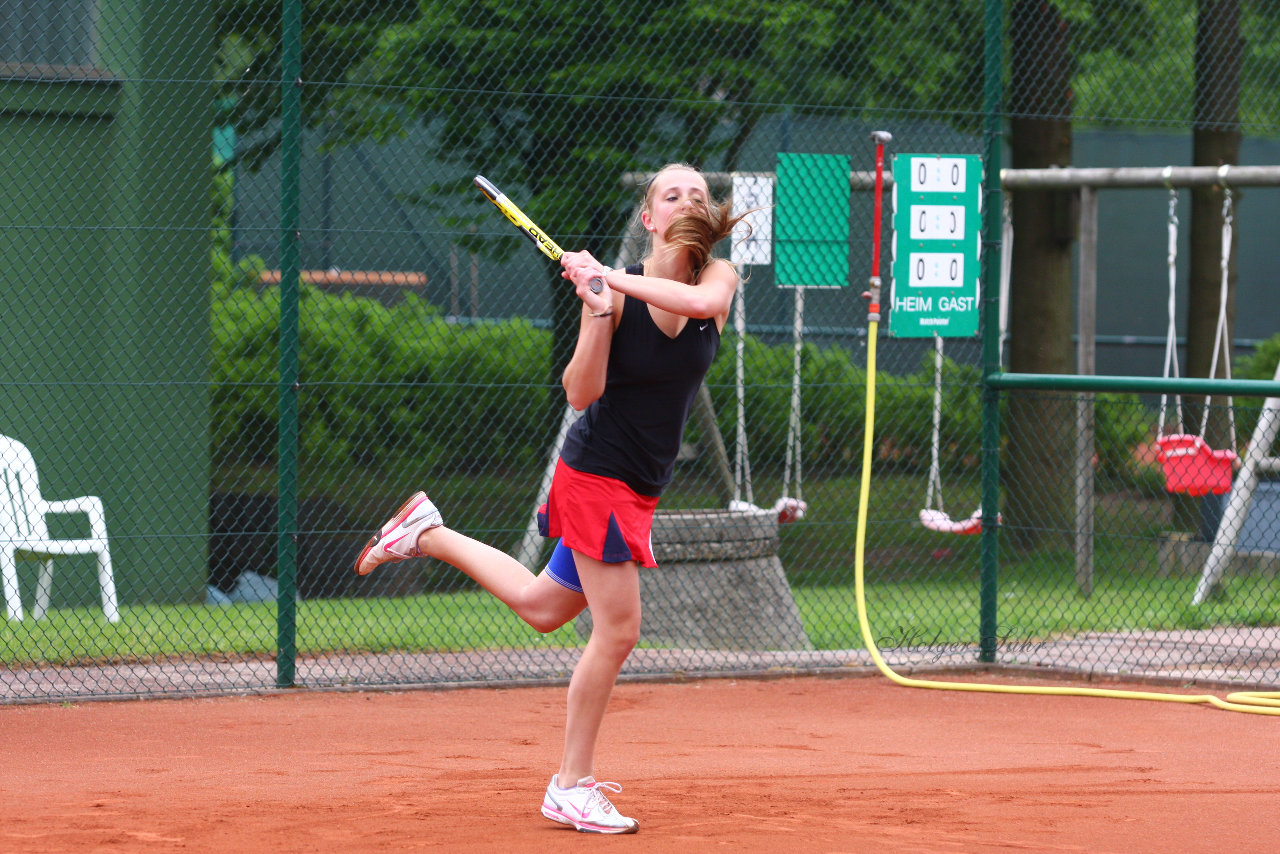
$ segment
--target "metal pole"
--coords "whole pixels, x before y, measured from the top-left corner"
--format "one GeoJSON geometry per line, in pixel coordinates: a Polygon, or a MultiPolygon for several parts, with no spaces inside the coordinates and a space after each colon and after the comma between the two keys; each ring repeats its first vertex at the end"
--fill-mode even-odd
{"type": "MultiPolygon", "coordinates": [[[[992,167],[988,157],[988,169],[999,178],[995,182],[1006,190],[1041,189],[1076,189],[1085,185],[1099,189],[1114,188],[1153,188],[1215,186],[1225,182],[1220,167],[1169,167],[1166,175],[1166,167],[1075,167],[1044,169],[1004,169],[992,167]]],[[[1280,166],[1231,166],[1225,179],[1232,187],[1255,186],[1280,186],[1280,166]]],[[[858,191],[872,191],[875,185],[875,172],[863,170],[852,170],[849,177],[851,189],[858,191]]],[[[733,174],[726,172],[707,172],[705,176],[713,193],[722,193],[729,187],[733,174]]],[[[628,172],[621,175],[622,185],[629,190],[646,184],[652,173],[628,172]]],[[[893,183],[893,176],[887,172],[883,177],[883,186],[888,189],[893,183]]],[[[745,174],[773,178],[773,172],[763,171],[745,174]]]]}
{"type": "MultiPolygon", "coordinates": [[[[984,177],[982,297],[983,307],[983,373],[986,378],[1000,374],[1000,260],[1002,248],[1002,212],[1001,177],[1003,123],[1002,104],[1004,11],[1002,0],[985,0],[984,111],[985,172],[984,177]]],[[[1000,434],[998,389],[984,382],[982,397],[982,455],[981,474],[982,515],[979,635],[979,659],[983,662],[995,662],[998,636],[997,598],[998,594],[999,443],[1000,434]]]]}
{"type": "MultiPolygon", "coordinates": [[[[1075,579],[1082,594],[1087,598],[1092,595],[1094,570],[1094,491],[1093,460],[1095,445],[1094,396],[1089,392],[1082,392],[1076,401],[1076,447],[1075,500],[1076,504],[1075,547],[1075,579]]],[[[1097,283],[1098,208],[1097,189],[1083,186],[1080,190],[1080,231],[1077,300],[1077,374],[1087,376],[1095,374],[1097,283]]]]}
{"type": "Polygon", "coordinates": [[[996,375],[987,375],[985,382],[996,389],[1028,389],[1066,391],[1162,393],[1193,395],[1280,397],[1280,382],[1272,380],[1252,380],[1200,378],[1173,378],[1105,375],[1081,376],[1070,374],[1037,374],[1006,372],[996,375]]]}
{"type": "Polygon", "coordinates": [[[1099,188],[1135,188],[1206,187],[1229,183],[1232,187],[1249,186],[1280,186],[1280,166],[1230,166],[1225,176],[1220,167],[1164,167],[1072,168],[1004,170],[1001,176],[1004,189],[1072,189],[1084,186],[1099,188]]]}
{"type": "Polygon", "coordinates": [[[279,341],[278,506],[277,555],[277,687],[292,687],[295,678],[296,636],[297,497],[299,318],[299,226],[301,109],[301,0],[286,0],[282,9],[281,146],[281,217],[280,244],[281,266],[281,299],[279,341]]]}

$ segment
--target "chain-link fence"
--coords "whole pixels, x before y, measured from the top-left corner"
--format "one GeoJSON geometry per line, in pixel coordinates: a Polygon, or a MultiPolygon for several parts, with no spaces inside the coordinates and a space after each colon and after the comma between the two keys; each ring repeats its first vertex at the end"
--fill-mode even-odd
{"type": "MultiPolygon", "coordinates": [[[[779,192],[786,154],[848,157],[847,222],[836,227],[838,281],[789,280],[772,257],[742,263],[745,284],[690,424],[654,533],[661,569],[645,573],[645,636],[623,672],[657,674],[835,668],[866,664],[855,602],[855,549],[868,381],[865,284],[872,258],[871,130],[892,131],[891,154],[975,157],[984,189],[969,223],[979,333],[944,340],[882,333],[864,578],[872,634],[895,667],[997,663],[1261,684],[1280,684],[1280,492],[1266,464],[1227,463],[1226,482],[1172,491],[1157,439],[1174,432],[1255,457],[1269,418],[1259,396],[1216,397],[1185,396],[1161,410],[1159,392],[983,391],[983,365],[1028,373],[1076,373],[1078,191],[1032,190],[998,193],[1000,167],[1280,164],[1280,9],[1247,0],[1016,2],[447,2],[384,0],[116,4],[91,0],[0,0],[0,276],[1,546],[7,619],[0,625],[3,699],[566,677],[590,628],[586,618],[541,635],[448,565],[407,560],[358,579],[351,565],[368,536],[414,489],[427,489],[451,526],[539,568],[549,553],[533,522],[568,417],[559,377],[577,338],[577,297],[471,184],[482,172],[560,243],[616,264],[642,259],[636,208],[646,178],[667,161],[701,166],[715,195],[779,192]],[[999,467],[999,526],[974,535],[995,471],[999,467]],[[787,498],[806,502],[803,519],[780,522],[787,498]]],[[[1261,185],[1237,194],[1233,233],[1223,237],[1222,200],[1230,181],[1172,192],[1179,209],[1167,217],[1164,188],[1102,193],[1097,230],[1097,373],[1172,376],[1163,348],[1175,329],[1182,374],[1271,380],[1279,354],[1268,257],[1278,191],[1261,185]],[[1219,281],[1229,294],[1219,329],[1219,281]]],[[[893,188],[884,206],[885,308],[892,321],[896,292],[893,188]]],[[[806,206],[753,195],[776,224],[806,206]]],[[[751,251],[787,252],[781,233],[751,251]]]]}

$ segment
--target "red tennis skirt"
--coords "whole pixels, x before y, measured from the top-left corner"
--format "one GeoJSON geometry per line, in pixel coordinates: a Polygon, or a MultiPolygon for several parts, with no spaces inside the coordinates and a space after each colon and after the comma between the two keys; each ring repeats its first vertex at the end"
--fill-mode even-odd
{"type": "Polygon", "coordinates": [[[559,537],[565,546],[577,552],[607,563],[635,561],[642,567],[658,567],[652,551],[651,534],[653,516],[658,504],[658,497],[639,495],[623,482],[613,478],[581,472],[558,460],[547,502],[539,512],[539,526],[544,536],[559,537]]]}

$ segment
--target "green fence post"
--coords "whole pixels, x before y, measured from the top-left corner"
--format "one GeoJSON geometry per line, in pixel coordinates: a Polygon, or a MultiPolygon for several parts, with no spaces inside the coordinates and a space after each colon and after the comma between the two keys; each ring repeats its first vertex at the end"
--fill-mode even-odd
{"type": "MultiPolygon", "coordinates": [[[[984,134],[986,168],[984,180],[984,264],[982,289],[983,311],[983,378],[1000,373],[1001,334],[1000,321],[1000,257],[1002,233],[1002,212],[1001,177],[1003,134],[1003,3],[999,0],[987,0],[985,8],[984,134]]],[[[981,486],[983,517],[981,552],[979,659],[983,662],[995,662],[998,626],[997,605],[999,476],[999,391],[984,381],[982,400],[982,463],[981,486]]]]}
{"type": "Polygon", "coordinates": [[[296,648],[297,470],[298,437],[299,287],[300,108],[301,88],[301,0],[286,0],[282,12],[281,139],[281,220],[280,246],[281,264],[281,297],[279,343],[278,505],[277,582],[277,688],[294,685],[296,648]]]}

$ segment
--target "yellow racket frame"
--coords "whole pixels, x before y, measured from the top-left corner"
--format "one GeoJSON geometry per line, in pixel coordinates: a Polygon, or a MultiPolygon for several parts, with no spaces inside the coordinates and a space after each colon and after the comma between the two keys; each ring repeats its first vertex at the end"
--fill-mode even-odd
{"type": "Polygon", "coordinates": [[[476,175],[473,182],[481,191],[506,217],[514,225],[532,241],[540,251],[552,260],[558,261],[564,253],[560,246],[542,230],[513,202],[490,181],[482,175],[476,175]]]}
{"type": "MultiPolygon", "coordinates": [[[[472,181],[481,191],[506,217],[514,225],[534,243],[542,253],[554,261],[559,261],[564,253],[560,246],[531,220],[526,214],[488,179],[478,173],[472,181]]],[[[604,283],[603,278],[597,277],[590,280],[589,287],[592,293],[598,294],[603,291],[604,283]]]]}

